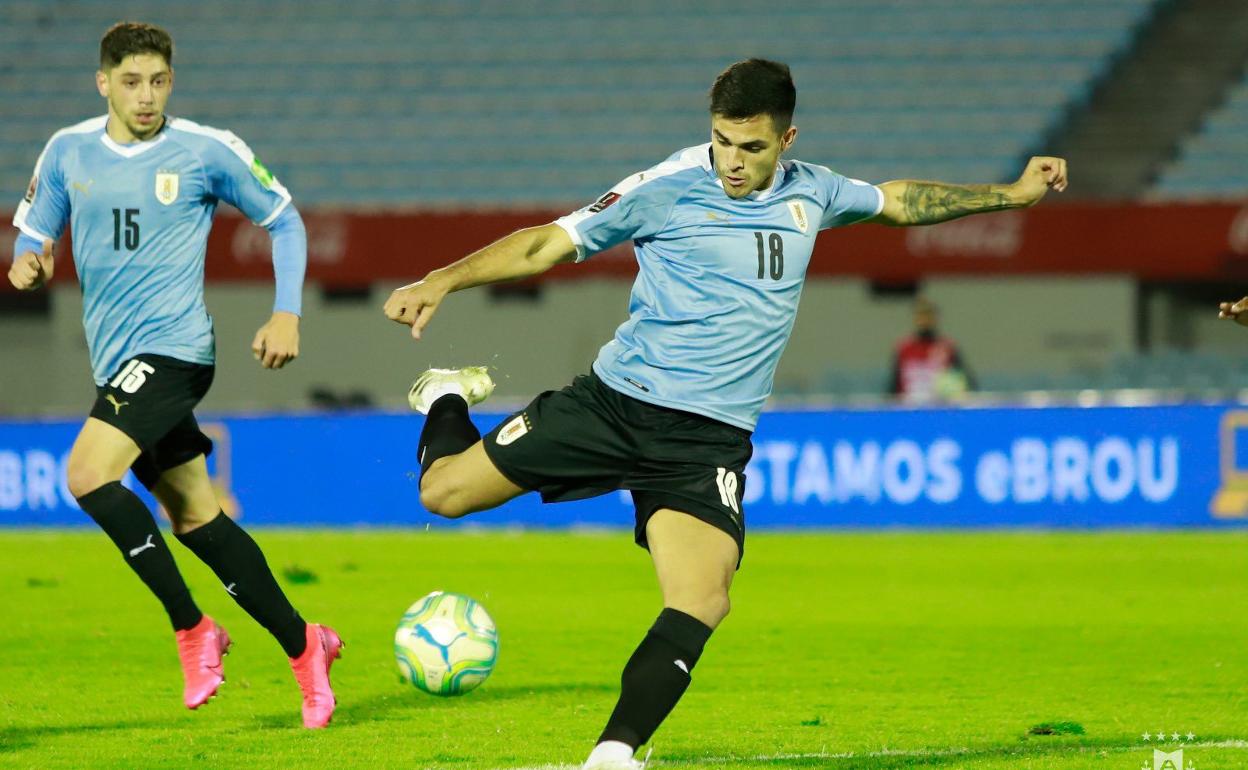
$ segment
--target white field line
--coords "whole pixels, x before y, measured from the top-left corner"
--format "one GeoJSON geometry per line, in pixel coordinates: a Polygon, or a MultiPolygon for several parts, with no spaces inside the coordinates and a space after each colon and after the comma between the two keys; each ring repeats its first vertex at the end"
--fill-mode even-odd
{"type": "MultiPolygon", "coordinates": [[[[671,764],[690,766],[734,764],[749,762],[778,762],[795,760],[906,757],[925,758],[977,753],[967,748],[896,750],[886,748],[875,752],[844,752],[788,753],[757,755],[704,757],[682,760],[678,763],[652,759],[647,766],[656,768],[671,764]]],[[[1146,752],[1153,748],[1152,744],[1142,743],[1137,746],[1126,747],[1122,746],[1071,746],[1070,751],[1081,754],[1146,752]]],[[[1171,745],[1171,749],[1231,748],[1248,750],[1248,740],[1231,739],[1214,742],[1195,742],[1171,745]]],[[[514,768],[500,768],[497,770],[579,770],[580,764],[549,764],[537,766],[514,768]]],[[[1010,751],[1005,751],[1002,756],[1008,757],[1010,751]]]]}

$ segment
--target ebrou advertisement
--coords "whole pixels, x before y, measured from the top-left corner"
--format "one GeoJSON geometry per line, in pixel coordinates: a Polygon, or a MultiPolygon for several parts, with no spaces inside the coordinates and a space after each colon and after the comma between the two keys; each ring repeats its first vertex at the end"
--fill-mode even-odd
{"type": "MultiPolygon", "coordinates": [[[[992,527],[1202,527],[1248,524],[1248,410],[1236,405],[1146,407],[779,411],[765,413],[754,436],[754,454],[744,478],[745,517],[749,528],[992,527]]],[[[216,447],[208,465],[229,513],[255,525],[308,526],[632,526],[632,507],[626,492],[581,502],[545,505],[529,494],[501,508],[449,523],[420,508],[415,446],[423,418],[389,413],[327,415],[200,418],[216,447]]],[[[88,524],[65,486],[65,464],[79,424],[73,421],[0,421],[0,526],[55,526],[88,524]]],[[[486,413],[476,418],[484,431],[506,415],[486,413]]]]}

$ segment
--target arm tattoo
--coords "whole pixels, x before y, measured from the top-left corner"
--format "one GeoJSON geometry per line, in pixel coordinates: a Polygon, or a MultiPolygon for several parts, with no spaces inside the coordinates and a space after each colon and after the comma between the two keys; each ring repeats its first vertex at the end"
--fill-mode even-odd
{"type": "Polygon", "coordinates": [[[934,182],[907,181],[906,186],[900,197],[906,219],[906,224],[915,225],[934,224],[970,214],[1004,210],[1016,207],[1005,193],[1001,191],[1002,185],[979,184],[975,185],[951,185],[934,182]]]}

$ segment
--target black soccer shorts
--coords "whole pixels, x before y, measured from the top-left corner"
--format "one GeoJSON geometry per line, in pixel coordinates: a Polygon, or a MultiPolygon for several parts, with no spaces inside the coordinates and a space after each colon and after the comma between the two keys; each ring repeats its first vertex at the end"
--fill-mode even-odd
{"type": "Polygon", "coordinates": [[[495,427],[482,439],[485,451],[497,469],[517,486],[539,492],[545,503],[585,499],[621,489],[630,490],[635,506],[635,541],[646,548],[646,524],[657,509],[668,508],[692,515],[732,535],[743,554],[745,532],[744,499],[745,469],[753,450],[749,431],[701,415],[653,405],[615,391],[591,371],[560,391],[547,391],[495,427]]]}
{"type": "Polygon", "coordinates": [[[89,415],[119,429],[138,445],[142,453],[132,467],[134,474],[148,489],[152,489],[164,471],[212,452],[212,442],[200,429],[193,413],[194,408],[208,391],[214,376],[215,366],[191,363],[160,355],[140,354],[128,360],[103,386],[97,386],[97,398],[89,415]]]}

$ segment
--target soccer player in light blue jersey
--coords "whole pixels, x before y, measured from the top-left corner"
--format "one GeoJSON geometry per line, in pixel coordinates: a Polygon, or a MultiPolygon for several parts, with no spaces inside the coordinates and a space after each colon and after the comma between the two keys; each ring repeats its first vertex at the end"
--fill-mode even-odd
{"type": "Polygon", "coordinates": [[[624,668],[619,700],[585,768],[638,768],[634,752],[650,738],[690,684],[690,674],[713,630],[728,614],[730,586],[744,546],[743,472],[752,452],[750,438],[791,331],[815,238],[820,230],[868,222],[899,226],[931,224],[970,214],[1030,206],[1067,184],[1064,160],[1034,157],[1014,184],[956,185],[908,180],[872,185],[802,161],[780,160],[798,135],[791,122],[797,96],[787,65],[754,59],[733,64],[717,78],[710,92],[711,142],[677,152],[664,162],[622,181],[589,206],[547,225],[524,229],[392,293],[384,312],[419,338],[446,295],[461,289],[539,274],[557,264],[585,259],[631,240],[639,266],[627,319],[599,354],[590,372],[559,392],[546,392],[481,438],[468,419],[468,407],[488,397],[494,386],[484,368],[428,371],[415,382],[408,401],[427,416],[418,447],[422,504],[433,513],[452,518],[495,506],[530,490],[548,502],[585,498],[618,489],[630,490],[636,509],[635,538],[651,552],[665,607],[624,668]]]}
{"type": "Polygon", "coordinates": [[[84,323],[98,397],[72,448],[68,465],[68,486],[79,503],[115,543],[133,570],[164,605],[173,626],[185,681],[184,703],[193,710],[209,700],[223,680],[222,658],[231,643],[225,630],[197,608],[150,511],[121,481],[128,469],[151,491],[170,515],[175,536],[214,571],[237,602],[276,638],[290,659],[302,696],[304,726],[323,727],[335,708],[328,673],[342,643],[331,628],[304,622],[281,591],[255,541],[222,512],[205,465],[213,444],[200,430],[192,411],[208,390],[214,373],[214,335],[203,297],[205,249],[215,209],[223,200],[271,232],[277,292],[272,318],[256,333],[252,350],[265,368],[279,368],[298,355],[301,289],[306,259],[306,234],[288,193],[235,135],[164,114],[173,83],[172,40],[166,31],[147,24],[123,23],[110,28],[101,41],[97,86],[109,113],[55,132],[39,157],[31,183],[13,221],[18,230],[9,280],[20,290],[38,289],[54,275],[53,244],[71,223],[74,257],[84,300],[84,323]]]}

